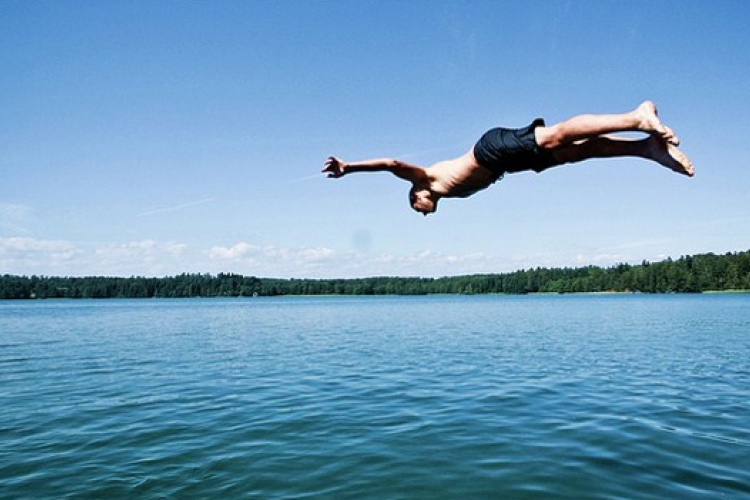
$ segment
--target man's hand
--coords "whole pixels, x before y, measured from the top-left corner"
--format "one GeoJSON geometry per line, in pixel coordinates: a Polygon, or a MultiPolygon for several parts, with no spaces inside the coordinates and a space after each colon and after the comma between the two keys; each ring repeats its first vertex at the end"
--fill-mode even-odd
{"type": "Polygon", "coordinates": [[[331,156],[325,162],[322,172],[327,173],[327,178],[337,178],[341,177],[346,173],[345,170],[346,163],[335,157],[331,156]]]}

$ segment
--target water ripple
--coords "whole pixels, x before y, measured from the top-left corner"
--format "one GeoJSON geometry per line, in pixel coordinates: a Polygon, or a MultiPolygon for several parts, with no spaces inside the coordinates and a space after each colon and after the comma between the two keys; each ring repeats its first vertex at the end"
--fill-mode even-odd
{"type": "Polygon", "coordinates": [[[424,499],[486,498],[573,498],[577,499],[750,498],[750,473],[746,466],[750,438],[748,308],[742,298],[661,297],[440,297],[405,299],[308,299],[36,302],[5,308],[0,321],[0,459],[0,496],[10,498],[352,498],[424,499]]]}

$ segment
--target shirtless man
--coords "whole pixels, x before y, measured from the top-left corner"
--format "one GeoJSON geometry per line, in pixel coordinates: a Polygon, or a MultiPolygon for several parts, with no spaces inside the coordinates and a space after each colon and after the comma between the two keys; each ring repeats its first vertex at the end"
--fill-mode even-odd
{"type": "Polygon", "coordinates": [[[631,156],[645,158],[683,175],[694,176],[694,170],[690,161],[677,147],[679,140],[672,130],[659,121],[656,108],[651,101],[646,101],[628,113],[597,115],[589,114],[576,116],[548,128],[542,119],[538,119],[528,126],[520,129],[495,128],[489,131],[464,155],[454,159],[439,162],[427,168],[409,164],[395,159],[384,158],[349,163],[334,157],[328,158],[322,171],[330,178],[338,178],[353,172],[387,171],[413,184],[408,197],[412,209],[425,215],[436,212],[440,198],[467,197],[488,187],[506,174],[529,170],[539,172],[555,166],[596,158],[631,156]],[[644,132],[649,136],[640,140],[607,134],[632,131],[644,132]]]}

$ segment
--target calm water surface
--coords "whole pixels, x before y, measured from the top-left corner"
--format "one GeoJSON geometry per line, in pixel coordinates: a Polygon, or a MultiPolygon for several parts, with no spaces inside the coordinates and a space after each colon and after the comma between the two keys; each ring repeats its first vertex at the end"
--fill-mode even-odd
{"type": "Polygon", "coordinates": [[[0,302],[0,498],[482,499],[486,498],[657,499],[750,498],[750,295],[658,296],[609,296],[218,299],[0,302]]]}

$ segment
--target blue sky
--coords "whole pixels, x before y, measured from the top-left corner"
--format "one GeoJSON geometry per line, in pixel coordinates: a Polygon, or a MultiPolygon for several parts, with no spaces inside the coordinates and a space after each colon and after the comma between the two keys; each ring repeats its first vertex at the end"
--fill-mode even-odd
{"type": "Polygon", "coordinates": [[[158,276],[190,272],[231,272],[267,277],[441,276],[547,266],[609,265],[708,252],[720,253],[750,249],[750,171],[746,146],[750,131],[750,30],[750,3],[742,1],[619,2],[341,1],[4,1],[0,3],[0,274],[158,276]],[[625,112],[647,98],[656,101],[663,121],[676,130],[698,171],[692,180],[638,159],[597,160],[544,172],[513,174],[470,199],[442,201],[438,213],[425,219],[407,204],[408,185],[387,174],[362,174],[331,181],[318,172],[328,154],[351,160],[388,156],[426,165],[464,153],[486,129],[496,126],[523,126],[539,115],[552,123],[583,112],[625,112]]]}

